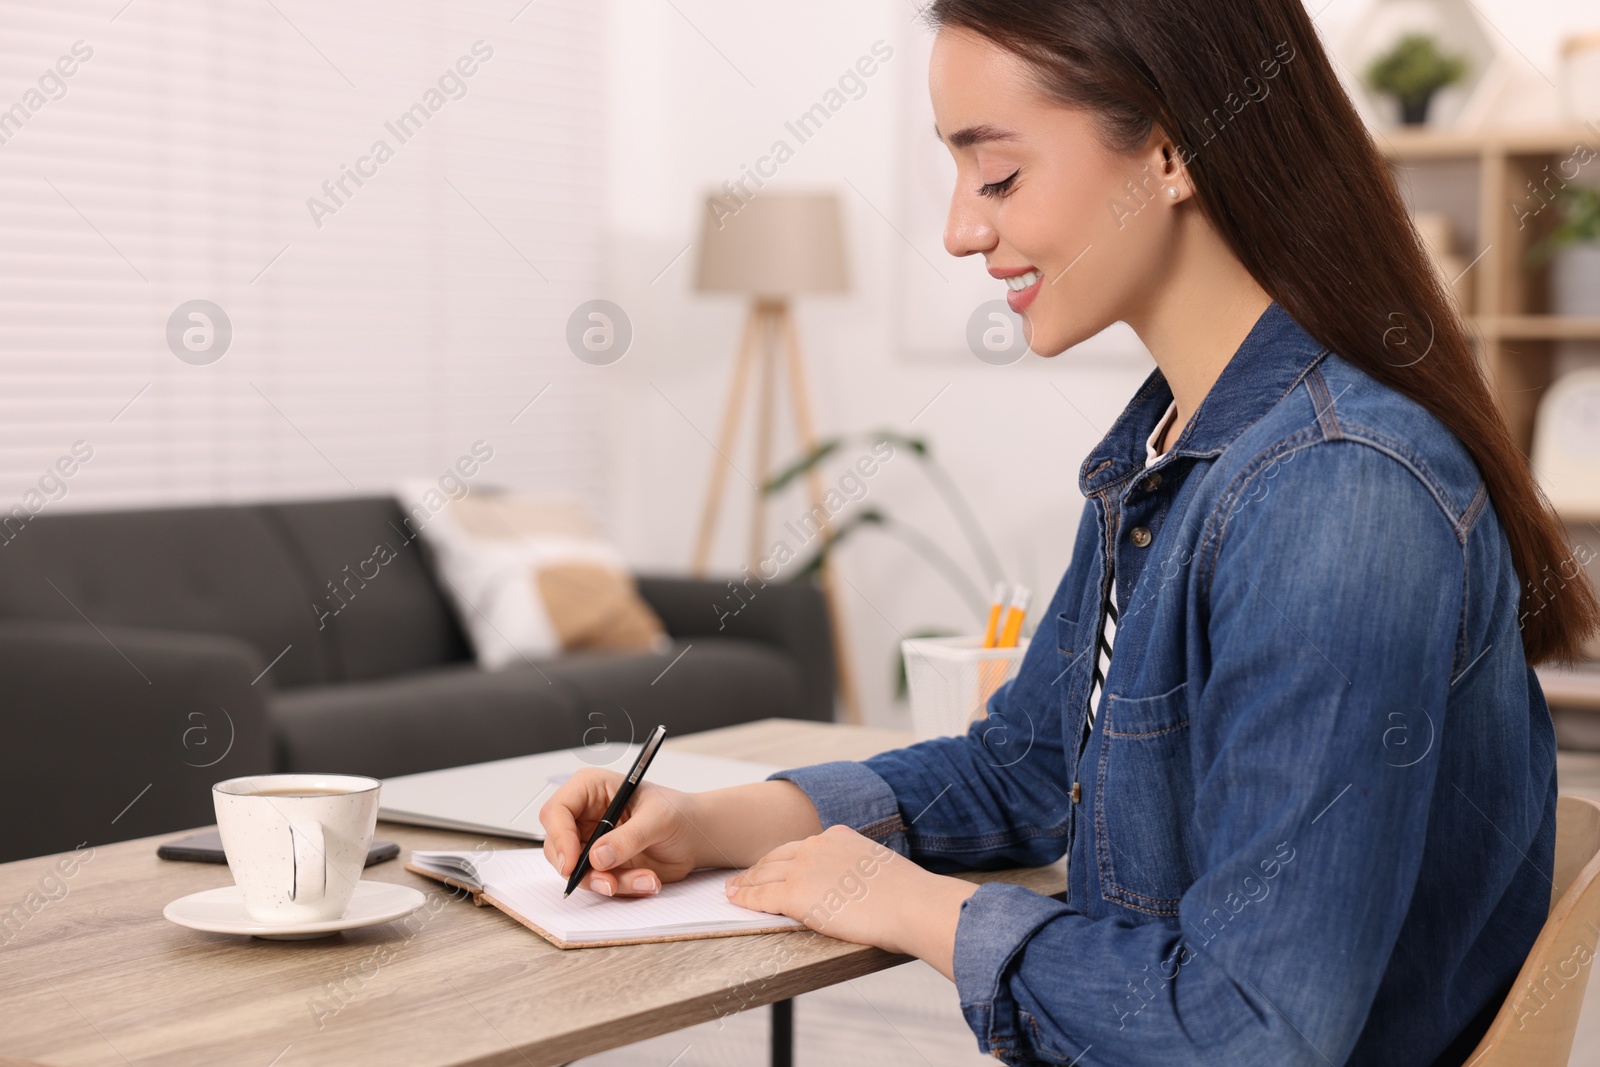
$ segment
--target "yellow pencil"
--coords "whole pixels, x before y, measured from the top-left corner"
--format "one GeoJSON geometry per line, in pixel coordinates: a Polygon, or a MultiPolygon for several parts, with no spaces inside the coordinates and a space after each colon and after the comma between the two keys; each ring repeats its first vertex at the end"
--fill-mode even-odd
{"type": "Polygon", "coordinates": [[[1029,603],[1031,592],[1026,586],[1017,585],[1007,609],[1005,621],[997,648],[1013,648],[1017,646],[1029,603]]]}
{"type": "Polygon", "coordinates": [[[999,636],[1001,621],[1005,607],[1007,586],[1005,582],[999,581],[994,586],[992,603],[989,612],[983,644],[983,648],[995,648],[999,636]]]}

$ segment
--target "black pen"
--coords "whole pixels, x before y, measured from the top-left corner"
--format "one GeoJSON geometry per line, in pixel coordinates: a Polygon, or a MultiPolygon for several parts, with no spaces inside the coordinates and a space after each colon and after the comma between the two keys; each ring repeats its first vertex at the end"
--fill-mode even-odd
{"type": "Polygon", "coordinates": [[[665,727],[659,724],[645,742],[631,769],[622,782],[600,821],[579,854],[578,861],[566,887],[563,897],[568,897],[578,886],[583,876],[589,869],[589,855],[591,847],[596,839],[615,828],[617,823],[665,736],[665,727]]]}

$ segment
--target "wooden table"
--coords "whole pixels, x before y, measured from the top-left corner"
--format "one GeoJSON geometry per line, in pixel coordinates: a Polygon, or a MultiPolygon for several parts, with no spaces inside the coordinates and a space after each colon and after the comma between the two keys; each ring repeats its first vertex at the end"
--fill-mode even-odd
{"type": "MultiPolygon", "coordinates": [[[[42,857],[0,865],[0,916],[31,898],[41,905],[18,930],[0,932],[0,1067],[27,1064],[61,1067],[134,1064],[282,1067],[309,1065],[464,1065],[538,1067],[567,1061],[834,984],[904,962],[904,958],[806,931],[562,952],[495,909],[474,907],[393,861],[369,868],[364,877],[416,886],[430,897],[407,926],[398,921],[314,941],[278,942],[190,931],[162,918],[164,904],[183,895],[231,883],[226,867],[159,860],[154,848],[171,834],[100,847],[66,879],[51,880],[57,857],[42,857]]],[[[671,748],[793,766],[834,759],[859,759],[910,741],[904,733],[843,725],[772,719],[670,740],[671,748]]],[[[405,849],[470,848],[484,840],[476,835],[386,824],[378,832],[405,849]]],[[[1049,894],[1064,889],[1063,867],[971,875],[976,882],[1003,878],[1049,894]]],[[[526,847],[527,842],[491,841],[505,847],[526,847]]]]}

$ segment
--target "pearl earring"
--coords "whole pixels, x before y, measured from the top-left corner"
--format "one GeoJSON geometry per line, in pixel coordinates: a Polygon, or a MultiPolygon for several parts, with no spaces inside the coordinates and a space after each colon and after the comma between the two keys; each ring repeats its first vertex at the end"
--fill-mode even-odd
{"type": "Polygon", "coordinates": [[[1178,199],[1180,194],[1178,189],[1172,186],[1168,186],[1166,191],[1169,198],[1174,200],[1178,199]]]}

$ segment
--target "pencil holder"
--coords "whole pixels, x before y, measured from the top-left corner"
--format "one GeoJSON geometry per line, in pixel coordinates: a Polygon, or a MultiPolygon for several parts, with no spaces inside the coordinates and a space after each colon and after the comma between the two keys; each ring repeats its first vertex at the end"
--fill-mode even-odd
{"type": "Polygon", "coordinates": [[[987,701],[1003,683],[1016,675],[1027,647],[984,649],[979,635],[958,637],[907,639],[901,643],[910,696],[913,730],[917,740],[964,734],[972,721],[987,716],[987,701]]]}

